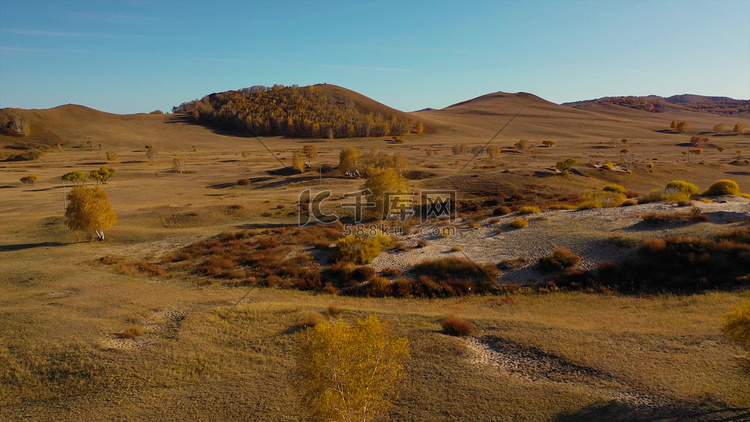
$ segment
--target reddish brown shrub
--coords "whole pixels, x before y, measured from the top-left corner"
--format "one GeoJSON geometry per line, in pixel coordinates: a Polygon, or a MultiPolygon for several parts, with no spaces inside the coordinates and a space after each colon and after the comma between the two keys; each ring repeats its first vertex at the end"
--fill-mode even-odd
{"type": "Polygon", "coordinates": [[[469,321],[460,318],[454,315],[449,315],[443,319],[442,325],[443,331],[447,334],[454,336],[466,336],[470,335],[474,333],[476,329],[475,325],[469,321]]]}

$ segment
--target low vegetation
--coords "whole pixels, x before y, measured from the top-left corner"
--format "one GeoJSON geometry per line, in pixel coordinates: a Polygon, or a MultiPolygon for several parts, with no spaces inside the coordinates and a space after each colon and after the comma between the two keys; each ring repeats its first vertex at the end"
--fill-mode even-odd
{"type": "Polygon", "coordinates": [[[476,330],[475,325],[469,321],[458,317],[454,315],[448,315],[443,319],[442,323],[442,327],[444,332],[449,335],[456,336],[469,336],[473,334],[476,330]]]}
{"type": "Polygon", "coordinates": [[[365,421],[380,420],[398,397],[399,382],[405,376],[405,364],[409,357],[409,344],[407,339],[399,337],[393,329],[383,323],[376,316],[370,316],[363,320],[357,320],[353,326],[349,326],[342,320],[332,323],[322,322],[300,333],[294,354],[296,366],[295,371],[301,407],[310,420],[343,421],[365,421]]]}

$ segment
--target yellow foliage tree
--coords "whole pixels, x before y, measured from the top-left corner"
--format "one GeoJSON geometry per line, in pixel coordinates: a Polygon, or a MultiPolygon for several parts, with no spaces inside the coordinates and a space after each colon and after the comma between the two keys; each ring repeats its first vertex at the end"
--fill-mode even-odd
{"type": "Polygon", "coordinates": [[[106,191],[97,187],[91,187],[79,186],[73,188],[67,196],[68,203],[65,214],[66,222],[70,230],[87,231],[94,231],[100,240],[104,240],[104,232],[113,226],[117,221],[117,217],[109,201],[106,191]]]}
{"type": "Polygon", "coordinates": [[[292,169],[297,172],[301,173],[305,171],[305,158],[302,153],[296,151],[293,153],[292,164],[292,169]]]}
{"type": "Polygon", "coordinates": [[[39,177],[35,175],[29,175],[31,176],[27,176],[20,178],[20,181],[23,183],[29,184],[29,185],[33,186],[35,182],[39,181],[39,177]]]}
{"type": "Polygon", "coordinates": [[[316,145],[304,145],[302,152],[305,157],[306,157],[305,164],[306,167],[312,167],[312,162],[316,159],[318,155],[318,151],[316,145]]]}
{"type": "Polygon", "coordinates": [[[743,134],[744,134],[746,130],[745,128],[745,124],[741,123],[738,123],[734,126],[733,131],[734,133],[743,134]]]}
{"type": "Polygon", "coordinates": [[[361,155],[359,151],[355,148],[346,148],[340,152],[338,169],[341,174],[347,176],[355,176],[359,175],[360,171],[361,159],[361,155]]]}
{"type": "Polygon", "coordinates": [[[396,384],[404,375],[404,362],[410,357],[407,338],[399,338],[394,331],[385,325],[374,315],[363,320],[358,320],[352,328],[340,320],[334,324],[323,322],[300,333],[298,346],[295,352],[297,381],[302,407],[312,421],[370,421],[382,418],[397,396],[396,384]]]}
{"type": "Polygon", "coordinates": [[[407,180],[396,170],[392,168],[381,168],[377,167],[368,169],[367,178],[361,189],[370,191],[371,195],[368,195],[368,201],[374,203],[374,207],[369,210],[372,216],[381,218],[389,214],[404,208],[408,205],[407,201],[409,194],[409,188],[407,180]]]}
{"type": "Polygon", "coordinates": [[[172,169],[180,173],[184,173],[185,171],[185,159],[182,157],[174,157],[173,160],[172,165],[172,169]]]}
{"type": "Polygon", "coordinates": [[[490,160],[494,162],[495,160],[502,152],[501,148],[494,146],[488,146],[486,149],[488,155],[490,159],[490,160]]]}
{"type": "Polygon", "coordinates": [[[722,330],[725,337],[731,341],[739,344],[746,348],[750,349],[750,299],[741,304],[730,312],[724,319],[724,324],[722,330]]]}

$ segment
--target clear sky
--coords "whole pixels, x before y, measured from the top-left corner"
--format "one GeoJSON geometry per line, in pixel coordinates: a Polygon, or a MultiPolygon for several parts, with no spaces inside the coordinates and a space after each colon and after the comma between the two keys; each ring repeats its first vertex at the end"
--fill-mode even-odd
{"type": "Polygon", "coordinates": [[[556,103],[609,96],[654,94],[665,96],[687,93],[750,99],[750,1],[536,1],[239,1],[82,1],[0,0],[0,107],[47,108],[72,102],[115,113],[147,112],[158,109],[169,111],[175,105],[215,92],[258,85],[331,83],[352,89],[395,108],[410,111],[428,107],[439,108],[494,91],[529,92],[556,103]]]}

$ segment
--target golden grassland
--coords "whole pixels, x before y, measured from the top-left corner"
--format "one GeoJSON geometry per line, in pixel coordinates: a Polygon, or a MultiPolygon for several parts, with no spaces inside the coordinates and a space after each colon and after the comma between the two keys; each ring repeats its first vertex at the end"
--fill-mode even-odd
{"type": "MultiPolygon", "coordinates": [[[[318,162],[335,166],[340,149],[350,146],[402,153],[408,160],[414,187],[457,188],[466,200],[524,194],[512,207],[555,201],[555,195],[578,195],[613,182],[644,194],[675,179],[689,180],[704,189],[717,179],[735,179],[745,191],[750,190],[750,166],[732,151],[750,148],[750,135],[711,137],[728,148],[723,153],[711,149],[689,161],[681,154],[691,134],[662,133],[672,119],[689,120],[696,133],[728,118],[684,111],[654,114],[610,106],[585,111],[556,106],[531,96],[503,94],[439,111],[417,112],[429,130],[398,145],[387,138],[324,140],[263,138],[272,155],[256,140],[190,125],[171,115],[114,116],[79,107],[29,112],[45,118],[31,121],[32,142],[62,142],[35,162],[0,162],[0,340],[0,419],[65,420],[298,420],[300,416],[292,374],[295,334],[311,312],[326,313],[333,304],[346,322],[376,314],[410,340],[411,355],[401,393],[390,414],[392,420],[598,420],[685,415],[684,419],[710,419],[716,409],[750,409],[750,376],[745,352],[721,338],[721,317],[750,294],[746,292],[711,292],[697,295],[627,296],[578,293],[521,293],[508,297],[471,296],[451,299],[358,298],[271,288],[228,287],[219,283],[204,285],[192,275],[169,279],[101,264],[104,255],[149,260],[226,231],[297,223],[297,198],[302,188],[331,189],[335,196],[358,189],[362,181],[313,172],[288,175],[280,170],[303,145],[314,143],[320,151],[318,162]],[[120,220],[101,242],[90,241],[90,234],[72,233],[64,226],[61,175],[72,170],[92,170],[104,165],[118,170],[105,187],[120,220]],[[466,340],[442,334],[441,320],[450,313],[471,321],[478,327],[473,337],[489,345],[499,338],[584,374],[565,381],[548,374],[532,379],[477,360],[466,340]],[[486,156],[459,174],[471,155],[451,155],[452,144],[483,145],[519,109],[526,109],[493,144],[504,150],[494,163],[486,156]],[[612,172],[586,166],[592,162],[620,162],[619,147],[611,147],[610,138],[628,138],[637,161],[632,174],[612,172]],[[583,176],[557,176],[546,169],[568,156],[578,159],[583,176]],[[510,148],[519,139],[556,139],[553,148],[536,147],[524,154],[510,148]],[[173,156],[184,156],[187,174],[170,172],[173,156]],[[34,173],[41,178],[34,186],[22,186],[18,178],[34,173]],[[147,160],[145,144],[158,150],[155,161],[147,160]],[[108,164],[105,153],[118,152],[119,162],[108,164]],[[648,398],[647,404],[617,396],[621,394],[648,398]],[[253,181],[248,190],[235,184],[243,177],[253,181]]],[[[3,136],[0,143],[7,146],[19,140],[3,136]]]]}

